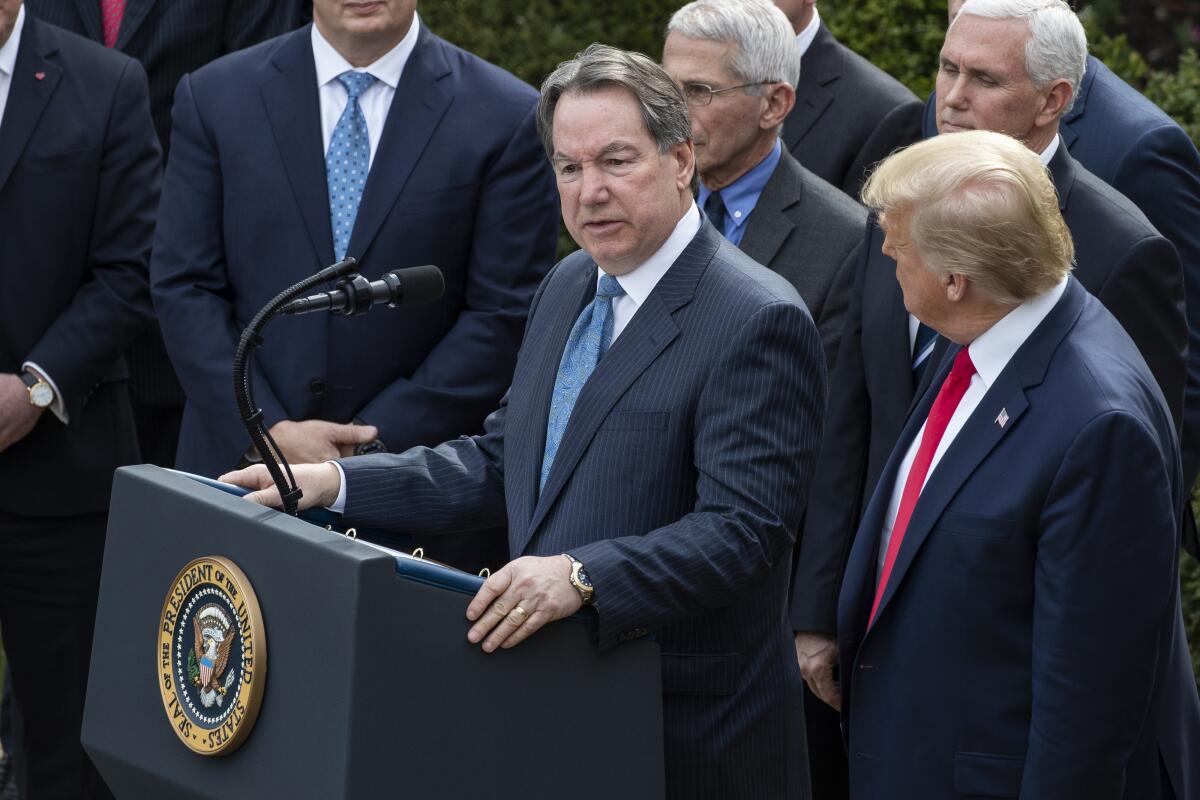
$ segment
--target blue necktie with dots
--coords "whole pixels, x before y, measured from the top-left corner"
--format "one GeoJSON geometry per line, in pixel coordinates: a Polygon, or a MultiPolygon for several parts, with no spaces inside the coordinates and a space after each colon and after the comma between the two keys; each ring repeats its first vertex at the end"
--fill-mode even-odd
{"type": "Polygon", "coordinates": [[[625,293],[615,277],[605,274],[600,279],[595,298],[580,314],[573,327],[563,352],[555,382],[548,420],[546,440],[539,486],[544,487],[575,403],[601,357],[611,344],[613,333],[612,300],[625,293]]]}
{"type": "Polygon", "coordinates": [[[327,174],[335,260],[341,261],[345,256],[369,169],[370,149],[366,120],[358,101],[362,93],[377,80],[374,76],[366,72],[348,71],[337,76],[337,80],[346,88],[348,95],[347,104],[333,131],[326,159],[327,174]]]}

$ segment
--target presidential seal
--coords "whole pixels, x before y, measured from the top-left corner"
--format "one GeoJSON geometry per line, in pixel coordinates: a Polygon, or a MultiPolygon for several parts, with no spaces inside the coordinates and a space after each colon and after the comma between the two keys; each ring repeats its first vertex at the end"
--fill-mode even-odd
{"type": "Polygon", "coordinates": [[[184,567],[176,577],[165,600],[160,619],[158,665],[160,690],[169,722],[180,740],[194,752],[204,755],[223,755],[235,751],[247,738],[257,718],[263,692],[266,670],[266,642],[259,603],[246,577],[238,567],[227,559],[213,556],[196,559],[184,567]]]}

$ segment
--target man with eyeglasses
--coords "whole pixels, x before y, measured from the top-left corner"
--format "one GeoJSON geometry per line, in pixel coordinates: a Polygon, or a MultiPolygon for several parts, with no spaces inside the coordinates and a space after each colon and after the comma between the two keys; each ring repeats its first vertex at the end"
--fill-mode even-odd
{"type": "Polygon", "coordinates": [[[701,185],[698,200],[713,225],[744,252],[790,281],[808,306],[820,332],[828,366],[832,369],[867,213],[858,204],[802,166],[780,143],[780,128],[793,106],[800,61],[786,16],[768,0],[698,0],[681,8],[671,18],[663,53],[663,67],[683,89],[688,102],[701,185]]]}

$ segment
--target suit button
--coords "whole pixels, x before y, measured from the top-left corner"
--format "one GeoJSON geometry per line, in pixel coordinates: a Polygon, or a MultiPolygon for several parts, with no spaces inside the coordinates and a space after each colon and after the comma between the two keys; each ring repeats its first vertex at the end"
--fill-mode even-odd
{"type": "Polygon", "coordinates": [[[320,379],[315,379],[310,382],[309,386],[311,394],[316,397],[320,397],[325,393],[326,385],[324,381],[320,379]]]}

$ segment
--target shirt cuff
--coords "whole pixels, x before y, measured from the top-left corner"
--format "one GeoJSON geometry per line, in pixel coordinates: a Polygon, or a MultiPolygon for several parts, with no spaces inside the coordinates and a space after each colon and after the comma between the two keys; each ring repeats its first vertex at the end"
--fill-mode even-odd
{"type": "Polygon", "coordinates": [[[22,370],[32,370],[42,377],[50,386],[54,395],[54,399],[49,408],[52,412],[62,423],[69,424],[69,417],[65,407],[62,395],[52,377],[42,368],[34,362],[26,361],[22,366],[22,370]]]}
{"type": "Polygon", "coordinates": [[[326,508],[330,511],[340,514],[344,513],[346,498],[346,480],[344,470],[337,461],[332,460],[327,462],[335,466],[339,475],[340,484],[338,494],[334,502],[326,508]]]}

